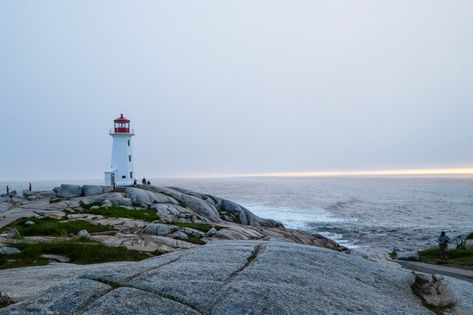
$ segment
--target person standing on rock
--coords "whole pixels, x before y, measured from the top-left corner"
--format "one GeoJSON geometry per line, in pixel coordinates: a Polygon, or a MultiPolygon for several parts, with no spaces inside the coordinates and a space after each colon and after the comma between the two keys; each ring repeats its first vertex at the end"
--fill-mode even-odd
{"type": "Polygon", "coordinates": [[[137,180],[135,178],[133,184],[135,187],[137,184],[137,180]]]}
{"type": "Polygon", "coordinates": [[[33,184],[29,183],[29,191],[32,191],[32,185],[33,184]]]}
{"type": "Polygon", "coordinates": [[[148,179],[147,184],[147,185],[151,185],[151,183],[148,179]]]}
{"type": "Polygon", "coordinates": [[[443,230],[438,238],[438,241],[441,259],[449,260],[448,259],[447,253],[448,249],[448,243],[450,242],[450,238],[448,237],[444,231],[443,230]]]}
{"type": "Polygon", "coordinates": [[[147,182],[145,178],[143,176],[142,183],[144,186],[147,182]]]}
{"type": "Polygon", "coordinates": [[[8,185],[6,187],[6,194],[9,195],[9,193],[10,189],[8,185]]]}

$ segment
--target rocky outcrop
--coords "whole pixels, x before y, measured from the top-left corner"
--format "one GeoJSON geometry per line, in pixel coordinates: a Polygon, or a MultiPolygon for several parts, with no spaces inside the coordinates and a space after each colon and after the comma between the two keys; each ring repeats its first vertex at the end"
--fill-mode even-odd
{"type": "Polygon", "coordinates": [[[413,293],[420,298],[426,307],[439,314],[449,313],[450,314],[460,314],[456,308],[454,298],[443,277],[438,275],[430,275],[415,273],[415,280],[411,287],[413,293]]]}
{"type": "Polygon", "coordinates": [[[93,196],[102,194],[105,192],[105,188],[104,186],[92,185],[86,185],[82,186],[82,195],[85,196],[93,196]]]}
{"type": "Polygon", "coordinates": [[[160,187],[148,185],[143,185],[140,189],[132,188],[134,190],[144,190],[166,195],[179,203],[179,207],[166,208],[166,206],[155,206],[162,211],[162,217],[172,220],[178,220],[183,208],[190,210],[194,213],[199,221],[204,218],[213,222],[226,221],[246,225],[268,227],[284,227],[281,223],[274,220],[260,218],[244,207],[228,200],[209,195],[205,195],[181,188],[173,187],[160,187]]]}
{"type": "Polygon", "coordinates": [[[143,206],[150,206],[154,204],[173,204],[177,205],[178,203],[176,200],[168,196],[158,192],[152,192],[147,190],[131,187],[126,188],[126,193],[135,205],[136,204],[143,206]]]}
{"type": "Polygon", "coordinates": [[[165,236],[169,234],[173,233],[179,230],[177,226],[165,224],[161,224],[155,223],[157,224],[151,224],[146,227],[143,231],[143,233],[148,234],[160,236],[165,236]]]}
{"type": "Polygon", "coordinates": [[[61,198],[67,198],[80,197],[82,194],[82,187],[78,185],[76,185],[62,184],[59,188],[58,193],[57,191],[57,196],[61,198]]]}
{"type": "MultiPolygon", "coordinates": [[[[162,314],[369,314],[433,314],[409,288],[416,278],[413,274],[405,270],[368,261],[362,258],[312,246],[275,242],[253,241],[214,242],[213,243],[186,251],[176,252],[134,263],[114,263],[84,267],[62,265],[43,267],[34,267],[34,272],[26,268],[0,271],[0,289],[14,298],[25,301],[0,309],[0,314],[147,314],[156,312],[162,314]],[[53,275],[62,274],[69,275],[54,282],[41,280],[53,275]],[[10,293],[7,286],[14,280],[17,287],[10,293]],[[38,282],[42,282],[42,288],[38,287],[38,282]],[[17,296],[25,292],[29,295],[17,296]]],[[[473,286],[460,286],[456,280],[445,279],[445,284],[449,286],[454,296],[472,296],[473,286]]],[[[473,308],[466,303],[458,308],[466,314],[472,314],[473,308]]]]}
{"type": "Polygon", "coordinates": [[[4,246],[6,247],[0,247],[0,255],[12,255],[21,253],[22,252],[18,249],[14,247],[10,247],[4,246]]]}

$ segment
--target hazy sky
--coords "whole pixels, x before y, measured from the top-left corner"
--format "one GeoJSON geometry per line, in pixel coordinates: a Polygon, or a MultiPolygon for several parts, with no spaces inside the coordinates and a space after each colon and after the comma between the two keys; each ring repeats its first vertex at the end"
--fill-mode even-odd
{"type": "Polygon", "coordinates": [[[113,119],[122,112],[131,120],[136,133],[134,140],[135,169],[137,176],[157,176],[329,170],[380,169],[473,166],[473,1],[399,0],[306,1],[272,0],[205,1],[44,1],[0,0],[0,179],[101,178],[110,161],[112,138],[107,134],[113,119]]]}

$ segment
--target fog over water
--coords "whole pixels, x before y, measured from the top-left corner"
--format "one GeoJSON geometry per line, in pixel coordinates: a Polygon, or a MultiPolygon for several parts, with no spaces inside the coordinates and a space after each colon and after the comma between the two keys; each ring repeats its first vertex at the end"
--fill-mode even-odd
{"type": "Polygon", "coordinates": [[[430,0],[408,1],[283,1],[279,0],[243,1],[52,1],[1,1],[0,6],[0,181],[76,178],[100,179],[110,162],[111,137],[107,134],[113,119],[123,112],[131,121],[136,133],[133,144],[136,175],[142,177],[304,171],[449,167],[471,167],[473,162],[472,134],[473,98],[473,2],[468,0],[448,1],[430,0]]]}

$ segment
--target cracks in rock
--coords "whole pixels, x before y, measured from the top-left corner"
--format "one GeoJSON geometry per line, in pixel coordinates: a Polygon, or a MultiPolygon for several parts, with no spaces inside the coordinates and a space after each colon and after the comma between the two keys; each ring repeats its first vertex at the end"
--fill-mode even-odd
{"type": "MultiPolygon", "coordinates": [[[[254,263],[257,258],[264,250],[266,246],[262,244],[257,244],[253,249],[250,256],[248,256],[245,265],[240,268],[232,273],[230,275],[224,282],[221,286],[219,291],[223,291],[226,287],[230,285],[233,280],[236,276],[254,263]]],[[[226,296],[227,295],[221,295],[211,308],[212,309],[222,301],[226,296]]]]}
{"type": "MultiPolygon", "coordinates": [[[[194,306],[183,301],[171,295],[166,294],[164,293],[153,291],[144,290],[139,288],[136,288],[132,286],[124,285],[115,282],[100,280],[92,280],[94,281],[105,284],[111,287],[112,287],[112,289],[105,292],[94,300],[98,300],[100,298],[116,289],[121,288],[128,288],[154,295],[183,305],[187,307],[200,314],[204,314],[203,312],[199,310],[194,306]]],[[[86,306],[82,307],[81,311],[85,309],[87,305],[88,305],[92,303],[94,301],[90,301],[91,302],[88,302],[86,306]]],[[[174,260],[175,261],[178,259],[174,260]]]]}
{"type": "Polygon", "coordinates": [[[174,296],[159,292],[152,292],[141,290],[139,291],[141,291],[153,294],[165,299],[171,300],[172,301],[183,305],[187,307],[200,314],[206,314],[195,307],[196,306],[187,303],[175,297],[174,296]]]}
{"type": "Polygon", "coordinates": [[[130,276],[125,278],[124,282],[129,282],[145,273],[153,270],[158,269],[176,262],[181,259],[181,256],[180,256],[176,258],[157,266],[154,266],[145,268],[138,272],[133,274],[130,276]]]}
{"type": "Polygon", "coordinates": [[[266,245],[261,244],[257,244],[252,251],[251,255],[247,258],[247,261],[244,266],[243,266],[237,270],[232,273],[225,282],[223,286],[227,285],[240,273],[245,269],[249,267],[256,259],[260,253],[264,250],[265,246],[266,245]]]}
{"type": "Polygon", "coordinates": [[[262,249],[262,246],[264,246],[260,244],[256,246],[255,247],[252,252],[251,257],[250,255],[247,259],[247,262],[242,270],[239,271],[241,271],[245,268],[249,266],[257,257],[262,249]]]}
{"type": "Polygon", "coordinates": [[[93,281],[101,283],[110,286],[110,289],[104,290],[103,292],[99,292],[90,297],[87,301],[74,312],[79,314],[84,312],[90,304],[91,304],[102,297],[111,292],[120,286],[117,284],[109,282],[105,282],[96,280],[88,280],[93,281]]]}

